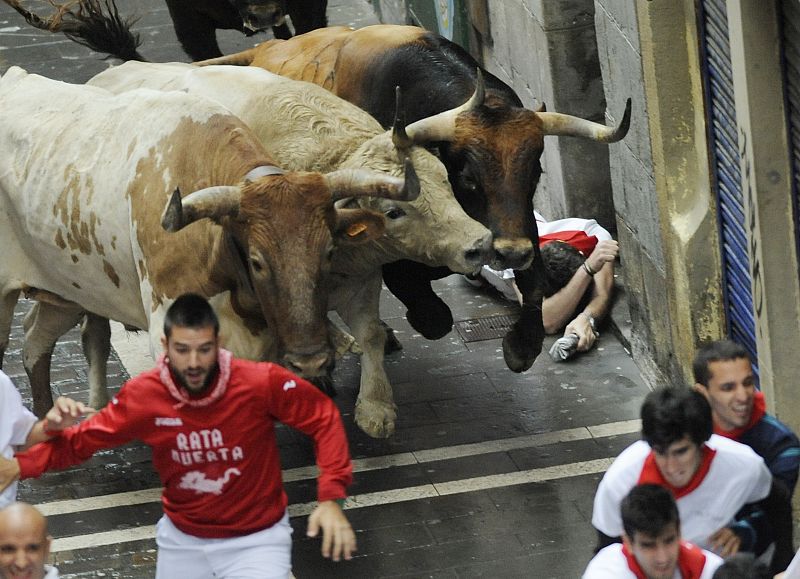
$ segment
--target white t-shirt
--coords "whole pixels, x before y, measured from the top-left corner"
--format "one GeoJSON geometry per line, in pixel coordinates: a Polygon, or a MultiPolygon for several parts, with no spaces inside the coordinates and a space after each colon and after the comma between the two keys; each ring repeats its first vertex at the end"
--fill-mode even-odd
{"type": "Polygon", "coordinates": [[[560,219],[552,221],[547,221],[541,214],[534,210],[534,215],[536,222],[539,236],[566,231],[583,231],[589,236],[596,236],[598,241],[606,241],[612,238],[610,233],[593,219],[571,218],[560,219]]]}
{"type": "Polygon", "coordinates": [[[45,569],[46,573],[44,579],[59,579],[60,576],[58,571],[57,568],[47,565],[46,564],[45,569]]]}
{"type": "MultiPolygon", "coordinates": [[[[23,406],[21,397],[18,391],[6,374],[0,371],[0,452],[4,458],[12,458],[14,453],[13,447],[24,444],[31,429],[37,420],[34,414],[23,406]]],[[[17,486],[16,481],[0,494],[0,509],[16,500],[17,486]]]]}
{"type": "MultiPolygon", "coordinates": [[[[629,567],[625,556],[622,551],[622,544],[616,543],[606,547],[598,552],[588,565],[581,579],[636,579],[636,575],[629,567]]],[[[722,565],[724,559],[711,552],[703,550],[706,561],[699,579],[711,579],[716,569],[722,565]]],[[[680,572],[677,568],[673,579],[682,579],[680,572]]]]}
{"type": "MultiPolygon", "coordinates": [[[[681,534],[684,539],[703,548],[710,548],[707,539],[719,529],[729,524],[743,505],[763,500],[770,492],[772,477],[762,458],[748,446],[713,434],[706,444],[716,451],[708,471],[697,487],[688,494],[676,498],[681,524],[681,534]]],[[[624,450],[615,460],[602,479],[595,496],[592,523],[595,528],[611,537],[622,536],[623,530],[620,509],[621,501],[638,482],[646,460],[652,450],[645,441],[637,441],[624,450]]]]}

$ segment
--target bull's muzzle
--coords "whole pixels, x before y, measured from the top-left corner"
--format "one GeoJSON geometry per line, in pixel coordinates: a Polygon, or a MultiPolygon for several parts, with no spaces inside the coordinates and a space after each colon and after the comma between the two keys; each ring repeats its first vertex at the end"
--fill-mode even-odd
{"type": "Polygon", "coordinates": [[[532,240],[523,238],[512,239],[504,238],[496,238],[493,243],[493,255],[490,265],[493,269],[499,270],[508,269],[522,270],[530,267],[534,257],[534,250],[532,240]]]}
{"type": "Polygon", "coordinates": [[[255,32],[267,29],[273,26],[278,26],[283,24],[285,20],[285,15],[281,6],[276,2],[267,2],[263,4],[248,4],[246,8],[240,12],[243,22],[244,27],[255,32]]]}

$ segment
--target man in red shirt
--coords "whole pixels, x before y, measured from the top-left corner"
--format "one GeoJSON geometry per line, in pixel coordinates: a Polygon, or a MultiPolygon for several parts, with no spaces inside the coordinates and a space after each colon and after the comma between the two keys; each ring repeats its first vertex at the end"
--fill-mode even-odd
{"type": "Polygon", "coordinates": [[[197,579],[229,577],[286,579],[291,571],[291,532],[275,434],[275,419],[297,428],[314,439],[318,468],[318,505],[309,517],[308,536],[315,536],[322,530],[322,554],[335,560],[350,559],[357,545],[354,533],[337,501],[346,497],[346,486],[352,481],[352,467],[346,438],[337,407],[317,388],[278,365],[236,359],[218,344],[219,321],[207,301],[198,295],[188,294],[179,297],[166,312],[162,342],[165,350],[154,369],[129,380],[107,406],[91,418],[8,460],[0,461],[0,490],[18,478],[36,477],[50,469],[62,469],[89,459],[96,451],[140,439],[153,449],[153,463],[164,487],[162,498],[164,515],[157,525],[157,578],[191,577],[197,579]]]}

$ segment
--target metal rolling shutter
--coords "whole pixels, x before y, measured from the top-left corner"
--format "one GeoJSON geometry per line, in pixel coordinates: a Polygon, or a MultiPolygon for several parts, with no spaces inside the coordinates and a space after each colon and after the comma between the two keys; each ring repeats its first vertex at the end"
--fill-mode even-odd
{"type": "MultiPolygon", "coordinates": [[[[800,223],[797,209],[800,204],[800,142],[800,3],[796,0],[782,0],[781,4],[782,36],[782,46],[784,70],[784,83],[786,94],[787,124],[789,128],[789,139],[792,167],[792,185],[795,213],[795,225],[798,236],[800,233],[800,223]]],[[[797,240],[800,249],[800,236],[797,240]]]]}
{"type": "Polygon", "coordinates": [[[754,362],[754,368],[757,373],[757,349],[753,308],[750,267],[738,148],[737,123],[732,75],[727,15],[725,0],[701,0],[700,5],[702,62],[705,80],[710,152],[715,191],[717,195],[722,253],[725,305],[729,337],[743,345],[749,352],[754,362]]]}

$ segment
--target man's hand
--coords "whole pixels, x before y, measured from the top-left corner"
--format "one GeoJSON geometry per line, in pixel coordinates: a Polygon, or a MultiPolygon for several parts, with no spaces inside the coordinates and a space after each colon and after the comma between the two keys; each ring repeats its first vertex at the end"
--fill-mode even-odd
{"type": "Polygon", "coordinates": [[[0,456],[0,492],[4,491],[6,488],[19,478],[20,468],[17,459],[7,459],[4,457],[0,456]]]}
{"type": "Polygon", "coordinates": [[[352,559],[352,554],[356,549],[356,538],[353,530],[342,510],[336,502],[331,500],[322,502],[314,509],[309,518],[307,536],[312,537],[318,536],[320,528],[322,529],[322,556],[338,562],[343,555],[346,560],[352,559]]]}
{"type": "Polygon", "coordinates": [[[595,272],[599,272],[605,263],[614,261],[618,255],[619,251],[618,242],[614,240],[604,240],[598,242],[590,255],[586,260],[586,262],[590,269],[595,272]]]}
{"type": "Polygon", "coordinates": [[[564,332],[564,336],[571,334],[576,334],[579,339],[577,350],[581,352],[588,351],[593,345],[597,339],[597,335],[591,325],[588,317],[585,313],[581,313],[567,325],[564,332]]]}
{"type": "Polygon", "coordinates": [[[55,401],[54,406],[50,409],[46,415],[48,431],[61,430],[65,429],[77,423],[81,417],[90,415],[96,412],[93,408],[69,398],[61,396],[55,401]]]}
{"type": "Polygon", "coordinates": [[[711,550],[721,557],[725,558],[738,553],[741,543],[741,539],[733,530],[728,527],[723,527],[710,537],[710,542],[711,550]]]}
{"type": "Polygon", "coordinates": [[[66,397],[59,397],[44,419],[35,423],[28,435],[24,444],[17,450],[25,450],[36,444],[47,441],[51,436],[47,433],[63,430],[77,423],[82,416],[87,416],[97,412],[92,408],[66,397]]]}

